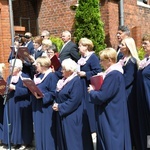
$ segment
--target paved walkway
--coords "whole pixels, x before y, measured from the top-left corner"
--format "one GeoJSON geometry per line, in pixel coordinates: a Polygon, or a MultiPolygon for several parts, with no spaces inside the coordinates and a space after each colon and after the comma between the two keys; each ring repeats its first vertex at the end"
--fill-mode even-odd
{"type": "MultiPolygon", "coordinates": [[[[29,147],[31,148],[26,148],[26,150],[35,150],[35,147],[29,147]]],[[[0,146],[0,150],[10,150],[2,147],[4,146],[0,146]]],[[[11,148],[11,150],[16,150],[18,149],[11,148]]]]}
{"type": "MultiPolygon", "coordinates": [[[[94,150],[96,150],[96,140],[95,139],[93,140],[94,146],[94,150]]],[[[26,150],[35,150],[35,147],[29,147],[31,148],[26,148],[26,150]]],[[[0,146],[0,150],[5,150],[7,149],[3,148],[3,146],[0,146]]],[[[12,147],[11,150],[14,150],[12,147]]],[[[9,150],[8,148],[7,150],[9,150]]],[[[16,148],[16,150],[17,150],[17,149],[16,148]]]]}

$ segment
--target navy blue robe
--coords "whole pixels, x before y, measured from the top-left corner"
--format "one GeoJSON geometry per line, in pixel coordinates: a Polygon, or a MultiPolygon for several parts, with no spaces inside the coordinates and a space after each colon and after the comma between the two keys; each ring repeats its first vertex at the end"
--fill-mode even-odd
{"type": "Polygon", "coordinates": [[[109,73],[106,76],[102,85],[101,89],[98,91],[93,91],[95,90],[90,91],[90,99],[92,103],[96,105],[96,113],[97,133],[97,150],[131,150],[131,143],[130,139],[128,119],[127,112],[127,108],[126,93],[125,88],[124,79],[123,75],[119,72],[115,70],[114,70],[109,73]]]}
{"type": "MultiPolygon", "coordinates": [[[[82,98],[83,96],[81,82],[80,78],[77,76],[76,76],[63,87],[57,94],[56,101],[58,104],[59,112],[58,110],[57,119],[57,140],[58,150],[93,150],[92,138],[91,137],[90,127],[88,128],[84,126],[83,118],[86,117],[83,115],[86,115],[84,111],[83,103],[82,98]],[[87,130],[84,129],[89,129],[87,130]]],[[[86,125],[87,127],[88,125],[88,121],[86,125]]]]}
{"type": "Polygon", "coordinates": [[[140,138],[142,146],[141,150],[146,150],[147,148],[147,136],[150,135],[150,65],[149,65],[143,69],[138,71],[137,76],[137,102],[138,110],[139,120],[140,134],[140,138]]]}
{"type": "MultiPolygon", "coordinates": [[[[30,99],[30,95],[28,89],[24,86],[22,81],[20,77],[19,76],[19,81],[16,83],[11,83],[14,84],[16,86],[16,90],[14,91],[13,89],[8,95],[8,100],[5,105],[4,111],[3,136],[3,142],[4,144],[8,144],[8,126],[7,117],[9,117],[10,127],[10,142],[14,144],[25,144],[27,145],[32,143],[33,139],[33,127],[32,112],[31,108],[32,110],[30,99]],[[8,112],[8,116],[7,114],[8,112]]],[[[20,75],[24,78],[28,78],[30,77],[23,73],[20,75]]],[[[9,81],[9,78],[8,79],[9,81]]]]}
{"type": "Polygon", "coordinates": [[[123,66],[124,74],[125,84],[127,96],[127,100],[128,108],[129,115],[131,135],[132,144],[136,149],[137,150],[141,150],[140,137],[139,133],[138,118],[137,106],[136,93],[136,82],[137,68],[138,70],[136,59],[132,57],[128,60],[128,62],[123,66]]]}
{"type": "MultiPolygon", "coordinates": [[[[44,97],[40,99],[36,99],[36,97],[32,95],[31,97],[32,101],[33,120],[34,122],[35,136],[36,150],[56,150],[55,137],[56,139],[55,127],[56,127],[55,123],[56,118],[55,113],[57,113],[53,111],[52,107],[54,100],[56,86],[58,79],[58,77],[53,73],[49,73],[43,81],[39,84],[37,86],[41,91],[44,95],[44,97]]],[[[39,76],[37,77],[43,78],[44,74],[39,74],[39,76]]]]}
{"type": "Polygon", "coordinates": [[[124,57],[123,56],[123,55],[120,51],[120,47],[118,45],[117,50],[117,62],[124,57]]]}
{"type": "Polygon", "coordinates": [[[80,70],[86,72],[86,77],[81,77],[82,81],[82,86],[84,87],[82,87],[84,95],[85,108],[87,112],[89,120],[91,132],[92,133],[96,131],[95,117],[95,113],[94,106],[92,103],[89,103],[89,93],[87,91],[87,87],[89,86],[90,82],[90,77],[92,77],[92,76],[97,74],[97,73],[101,72],[100,62],[98,58],[95,54],[92,54],[87,61],[85,65],[81,66],[80,70]]]}

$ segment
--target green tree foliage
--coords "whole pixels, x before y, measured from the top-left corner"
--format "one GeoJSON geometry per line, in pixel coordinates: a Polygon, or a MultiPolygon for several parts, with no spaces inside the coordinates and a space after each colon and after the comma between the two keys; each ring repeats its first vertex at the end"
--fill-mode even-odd
{"type": "Polygon", "coordinates": [[[94,44],[94,49],[97,55],[99,52],[99,51],[103,50],[106,46],[104,42],[105,37],[104,28],[104,24],[101,20],[100,10],[99,3],[101,1],[97,0],[79,0],[79,5],[76,10],[75,21],[75,31],[74,35],[75,37],[75,41],[78,43],[81,38],[85,37],[91,39],[94,44]]]}
{"type": "Polygon", "coordinates": [[[138,55],[140,60],[144,59],[145,55],[145,52],[143,48],[142,47],[138,49],[138,55]]]}
{"type": "Polygon", "coordinates": [[[61,38],[53,36],[51,36],[50,39],[52,42],[52,43],[56,44],[58,51],[59,53],[63,45],[63,40],[62,42],[61,38]]]}

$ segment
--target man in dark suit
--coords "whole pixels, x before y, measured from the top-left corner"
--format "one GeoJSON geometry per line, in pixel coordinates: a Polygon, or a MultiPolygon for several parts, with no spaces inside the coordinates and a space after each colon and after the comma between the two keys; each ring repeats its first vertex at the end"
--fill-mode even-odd
{"type": "Polygon", "coordinates": [[[34,53],[34,48],[32,38],[32,34],[30,32],[26,32],[24,36],[26,41],[25,43],[25,47],[27,47],[30,54],[31,55],[35,54],[34,53]]]}
{"type": "Polygon", "coordinates": [[[69,31],[65,31],[62,33],[62,37],[61,37],[64,43],[64,44],[60,52],[59,56],[61,63],[64,59],[69,58],[70,58],[76,62],[77,62],[80,57],[79,54],[77,45],[71,41],[71,33],[69,31]]]}
{"type": "MultiPolygon", "coordinates": [[[[30,32],[26,32],[24,36],[25,40],[25,47],[29,48],[28,49],[29,54],[33,56],[34,52],[34,48],[32,38],[32,34],[30,32]]],[[[27,61],[24,61],[23,63],[23,67],[22,72],[26,73],[27,74],[32,78],[33,78],[33,68],[31,63],[27,61]]]]}
{"type": "Polygon", "coordinates": [[[128,27],[123,25],[118,27],[117,36],[116,34],[117,38],[117,39],[119,43],[117,50],[117,61],[119,61],[123,56],[123,55],[120,51],[120,45],[123,39],[124,39],[130,36],[130,31],[128,27]]]}

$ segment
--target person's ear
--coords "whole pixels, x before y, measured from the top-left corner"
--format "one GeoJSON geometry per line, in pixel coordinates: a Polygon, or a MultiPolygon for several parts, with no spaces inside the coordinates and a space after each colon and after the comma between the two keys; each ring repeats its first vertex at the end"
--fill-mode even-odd
{"type": "Polygon", "coordinates": [[[109,62],[112,62],[111,58],[108,58],[109,62]]]}

